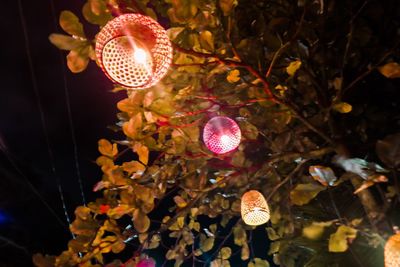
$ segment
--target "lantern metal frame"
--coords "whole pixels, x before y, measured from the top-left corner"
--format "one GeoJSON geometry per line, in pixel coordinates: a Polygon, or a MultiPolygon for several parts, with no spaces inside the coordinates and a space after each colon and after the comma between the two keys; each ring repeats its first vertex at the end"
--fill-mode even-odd
{"type": "Polygon", "coordinates": [[[95,50],[98,62],[103,71],[109,79],[123,87],[131,89],[146,89],[158,83],[167,73],[172,62],[172,45],[164,28],[156,21],[150,17],[139,14],[130,13],[121,15],[108,22],[101,30],[96,38],[96,46],[95,50]],[[145,63],[135,62],[131,55],[138,47],[146,51],[148,59],[145,63]]]}
{"type": "Polygon", "coordinates": [[[251,190],[242,195],[241,202],[241,215],[243,220],[247,225],[256,226],[264,224],[268,222],[270,218],[270,210],[267,202],[263,195],[259,191],[255,190],[251,190]]]}

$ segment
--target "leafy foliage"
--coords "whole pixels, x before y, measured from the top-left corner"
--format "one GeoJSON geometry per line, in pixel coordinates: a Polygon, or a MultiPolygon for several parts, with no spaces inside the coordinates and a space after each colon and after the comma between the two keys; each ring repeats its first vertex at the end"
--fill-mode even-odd
{"type": "MultiPolygon", "coordinates": [[[[382,266],[383,261],[364,262],[358,253],[381,252],[382,238],[391,233],[387,221],[398,204],[399,190],[396,184],[400,134],[375,136],[380,126],[367,104],[351,97],[365,87],[370,76],[391,88],[399,76],[399,40],[396,32],[399,25],[400,11],[393,0],[386,4],[375,1],[359,1],[219,0],[168,0],[162,1],[88,0],[83,7],[83,16],[89,23],[102,26],[119,13],[140,12],[159,19],[168,29],[169,37],[174,45],[173,66],[167,76],[158,85],[143,91],[127,91],[127,97],[119,102],[116,127],[125,137],[111,142],[103,139],[99,141],[100,156],[96,161],[103,173],[102,179],[94,187],[94,191],[101,191],[103,196],[85,207],[77,207],[71,230],[76,236],[58,257],[34,256],[36,266],[99,266],[105,263],[103,254],[121,252],[129,242],[138,245],[135,255],[124,266],[134,266],[153,249],[166,250],[165,258],[178,266],[186,262],[215,266],[239,266],[242,259],[244,266],[353,266],[382,266]],[[240,196],[249,189],[257,189],[266,196],[271,208],[271,222],[266,229],[265,239],[271,241],[269,253],[254,255],[252,239],[254,228],[244,225],[240,218],[240,196]],[[234,119],[239,123],[243,136],[238,150],[222,155],[211,154],[201,142],[201,129],[209,118],[221,113],[234,119]],[[368,157],[382,162],[388,170],[373,162],[362,158],[368,157]],[[376,143],[377,153],[371,156],[370,146],[376,143]],[[384,75],[376,78],[378,71],[384,75]]],[[[51,34],[50,41],[59,48],[70,51],[66,58],[71,72],[82,72],[95,56],[93,52],[94,41],[86,37],[82,23],[72,12],[64,11],[60,17],[60,26],[69,35],[51,34]]],[[[399,130],[398,124],[388,131],[392,133],[399,130]]]]}

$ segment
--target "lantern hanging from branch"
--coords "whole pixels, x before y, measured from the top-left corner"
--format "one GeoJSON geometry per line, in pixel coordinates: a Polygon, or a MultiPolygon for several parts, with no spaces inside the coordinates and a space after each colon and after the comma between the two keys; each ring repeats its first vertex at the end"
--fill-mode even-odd
{"type": "Polygon", "coordinates": [[[151,18],[140,14],[124,14],[108,22],[101,30],[97,36],[96,41],[96,54],[99,64],[106,75],[114,82],[119,84],[124,87],[132,89],[144,89],[153,86],[163,78],[167,72],[170,66],[172,58],[172,48],[171,43],[164,28],[151,18]]]}
{"type": "Polygon", "coordinates": [[[385,267],[400,267],[400,234],[395,234],[389,238],[385,246],[384,251],[384,255],[385,267]]]}
{"type": "Polygon", "coordinates": [[[261,225],[269,221],[270,217],[270,211],[267,203],[263,195],[258,191],[254,190],[250,190],[243,195],[241,199],[241,215],[244,222],[248,225],[256,226],[261,225]]]}
{"type": "Polygon", "coordinates": [[[217,116],[208,121],[204,128],[203,135],[203,140],[207,148],[211,151],[217,154],[221,154],[229,152],[235,149],[239,146],[241,138],[241,132],[239,127],[237,123],[233,120],[227,117],[217,116]]]}

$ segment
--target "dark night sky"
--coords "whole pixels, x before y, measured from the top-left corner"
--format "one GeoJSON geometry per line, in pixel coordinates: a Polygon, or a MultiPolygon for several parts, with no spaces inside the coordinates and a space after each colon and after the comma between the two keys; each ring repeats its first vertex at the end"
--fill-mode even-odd
{"type": "MultiPolygon", "coordinates": [[[[39,193],[65,224],[65,218],[57,189],[57,180],[52,171],[31,76],[17,0],[6,0],[2,3],[3,13],[0,18],[2,33],[2,48],[0,52],[1,71],[0,118],[0,157],[0,266],[30,266],[31,253],[37,252],[57,254],[66,248],[67,241],[70,237],[67,228],[62,226],[56,218],[34,193],[25,180],[29,180],[39,193]],[[13,162],[22,174],[11,164],[7,157],[12,157],[13,162]]],[[[48,35],[56,31],[51,11],[50,0],[41,0],[35,1],[21,0],[27,29],[38,90],[42,104],[48,134],[57,174],[64,189],[68,211],[73,219],[73,209],[82,203],[80,195],[73,154],[73,148],[69,124],[63,80],[63,71],[58,50],[48,42],[48,35]]],[[[92,185],[102,176],[94,162],[97,156],[97,140],[103,137],[110,137],[114,134],[106,128],[115,122],[116,102],[124,96],[109,92],[111,85],[94,63],[90,63],[88,70],[76,76],[66,71],[67,84],[70,97],[73,124],[75,128],[80,168],[86,198],[93,200],[96,195],[91,192],[92,185]]],[[[61,10],[70,9],[80,16],[80,11],[83,1],[55,1],[58,16],[61,10]]]]}

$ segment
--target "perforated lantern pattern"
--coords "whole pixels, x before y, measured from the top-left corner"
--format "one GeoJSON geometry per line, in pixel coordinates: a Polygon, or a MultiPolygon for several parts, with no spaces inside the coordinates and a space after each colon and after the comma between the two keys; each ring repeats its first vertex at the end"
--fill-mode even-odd
{"type": "Polygon", "coordinates": [[[241,138],[241,132],[239,127],[237,123],[233,120],[227,117],[219,116],[215,117],[208,121],[204,128],[203,133],[203,140],[207,148],[211,151],[217,154],[221,154],[229,152],[235,149],[239,146],[241,138]]]}
{"type": "Polygon", "coordinates": [[[258,191],[254,190],[250,190],[243,195],[241,201],[241,215],[244,222],[248,225],[256,226],[261,225],[269,221],[270,217],[270,211],[267,203],[263,195],[258,191]]]}
{"type": "Polygon", "coordinates": [[[172,48],[171,43],[164,28],[151,18],[138,14],[124,14],[108,22],[101,30],[97,36],[96,41],[96,53],[100,66],[108,77],[114,82],[131,89],[144,89],[154,85],[164,77],[170,66],[172,58],[172,48]]]}
{"type": "Polygon", "coordinates": [[[400,234],[397,234],[390,237],[385,246],[384,251],[385,267],[400,267],[400,234]]]}

